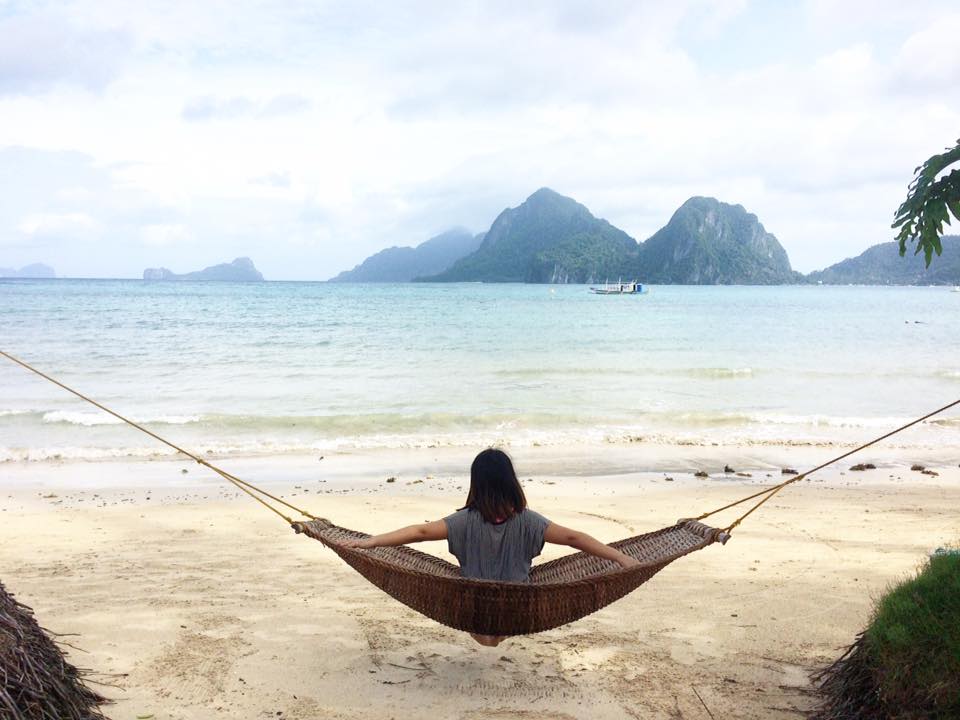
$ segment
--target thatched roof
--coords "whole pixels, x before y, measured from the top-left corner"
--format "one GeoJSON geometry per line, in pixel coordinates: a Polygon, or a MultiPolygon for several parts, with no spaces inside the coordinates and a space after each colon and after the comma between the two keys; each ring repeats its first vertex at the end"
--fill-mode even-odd
{"type": "Polygon", "coordinates": [[[107,700],[88,688],[82,681],[82,672],[68,662],[59,646],[37,622],[31,609],[16,601],[0,582],[0,718],[15,720],[100,720],[104,718],[98,707],[107,700]]]}

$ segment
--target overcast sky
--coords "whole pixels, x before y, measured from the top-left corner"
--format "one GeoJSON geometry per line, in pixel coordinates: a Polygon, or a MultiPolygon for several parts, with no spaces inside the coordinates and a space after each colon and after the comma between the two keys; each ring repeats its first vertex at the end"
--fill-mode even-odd
{"type": "Polygon", "coordinates": [[[49,262],[61,276],[139,277],[145,266],[165,266],[181,273],[247,254],[268,279],[325,279],[390,245],[414,245],[456,224],[478,232],[543,185],[570,196],[641,241],[650,236],[692,194],[745,205],[781,240],[797,270],[813,270],[893,238],[889,225],[917,163],[960,138],[960,6],[956,1],[698,0],[663,2],[290,2],[106,0],[43,2],[0,0],[0,267],[49,262]]]}

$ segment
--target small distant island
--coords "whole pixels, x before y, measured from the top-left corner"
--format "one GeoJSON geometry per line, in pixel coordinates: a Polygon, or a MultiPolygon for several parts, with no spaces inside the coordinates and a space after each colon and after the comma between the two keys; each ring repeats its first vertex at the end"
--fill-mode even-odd
{"type": "Polygon", "coordinates": [[[234,282],[264,282],[264,277],[255,267],[251,259],[246,257],[240,257],[231,262],[210,266],[201,270],[182,274],[177,274],[166,268],[148,268],[143,271],[143,280],[150,281],[211,281],[234,282]]]}
{"type": "Polygon", "coordinates": [[[52,279],[56,278],[56,274],[53,268],[43,263],[34,263],[23,267],[19,270],[12,268],[4,268],[0,267],[0,278],[39,279],[52,279]]]}

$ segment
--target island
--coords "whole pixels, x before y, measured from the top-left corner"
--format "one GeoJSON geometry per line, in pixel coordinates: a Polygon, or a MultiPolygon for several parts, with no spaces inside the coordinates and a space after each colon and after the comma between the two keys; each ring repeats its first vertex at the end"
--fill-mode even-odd
{"type": "Polygon", "coordinates": [[[24,266],[19,270],[12,268],[0,268],[0,278],[39,279],[52,279],[56,278],[56,274],[53,268],[48,265],[41,263],[35,263],[24,266]]]}
{"type": "Polygon", "coordinates": [[[182,274],[177,274],[166,268],[148,268],[143,271],[143,280],[150,281],[211,281],[234,282],[260,282],[264,280],[263,276],[255,267],[251,259],[246,257],[240,257],[229,263],[224,263],[207,267],[201,270],[182,274]]]}

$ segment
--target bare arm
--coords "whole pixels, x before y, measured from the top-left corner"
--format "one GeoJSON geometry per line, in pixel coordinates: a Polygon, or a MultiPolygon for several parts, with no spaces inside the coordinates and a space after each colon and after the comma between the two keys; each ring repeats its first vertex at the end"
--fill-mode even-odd
{"type": "Polygon", "coordinates": [[[348,541],[344,544],[348,547],[368,549],[383,546],[395,546],[424,541],[435,540],[442,540],[447,538],[447,527],[444,520],[435,521],[408,526],[394,531],[374,536],[364,539],[348,541]]]}
{"type": "Polygon", "coordinates": [[[640,564],[637,560],[610,546],[603,544],[588,534],[570,529],[551,522],[546,529],[544,536],[545,542],[569,546],[598,557],[610,560],[619,564],[624,568],[640,564]]]}

